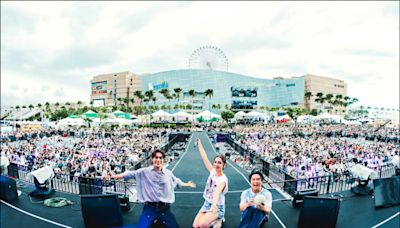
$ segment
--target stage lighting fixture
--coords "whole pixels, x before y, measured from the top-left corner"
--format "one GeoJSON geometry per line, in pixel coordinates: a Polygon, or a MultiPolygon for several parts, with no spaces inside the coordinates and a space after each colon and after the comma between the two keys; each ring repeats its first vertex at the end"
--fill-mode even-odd
{"type": "Polygon", "coordinates": [[[8,167],[10,163],[8,158],[5,156],[1,155],[0,166],[0,173],[6,175],[7,175],[7,167],[8,167]]]}
{"type": "Polygon", "coordinates": [[[351,191],[357,194],[362,195],[368,195],[372,194],[373,191],[371,187],[369,186],[368,185],[371,178],[371,174],[376,173],[371,169],[360,164],[356,164],[350,170],[352,174],[356,179],[358,181],[358,185],[355,186],[351,188],[351,191]]]}
{"type": "Polygon", "coordinates": [[[52,168],[50,166],[46,166],[32,172],[28,174],[28,177],[33,176],[36,189],[30,193],[29,194],[30,196],[35,197],[42,198],[46,198],[50,195],[54,193],[54,189],[49,188],[48,185],[50,179],[54,177],[54,173],[52,168]]]}

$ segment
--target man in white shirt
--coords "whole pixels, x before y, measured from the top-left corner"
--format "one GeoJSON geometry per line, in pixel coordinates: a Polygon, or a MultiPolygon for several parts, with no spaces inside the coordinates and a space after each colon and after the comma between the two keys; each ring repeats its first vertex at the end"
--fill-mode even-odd
{"type": "Polygon", "coordinates": [[[256,228],[260,227],[265,224],[268,220],[268,216],[272,208],[272,194],[267,190],[262,187],[263,176],[260,171],[253,171],[249,176],[251,186],[252,187],[242,192],[241,196],[240,205],[240,210],[242,214],[240,223],[239,228],[256,228]],[[255,199],[258,195],[262,195],[265,200],[264,202],[256,202],[255,199]]]}

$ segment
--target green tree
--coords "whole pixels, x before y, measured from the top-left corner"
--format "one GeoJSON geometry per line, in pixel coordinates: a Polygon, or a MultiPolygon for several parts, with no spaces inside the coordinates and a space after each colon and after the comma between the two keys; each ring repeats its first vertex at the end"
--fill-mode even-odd
{"type": "Polygon", "coordinates": [[[309,111],[310,109],[310,103],[309,103],[312,96],[313,96],[312,92],[308,91],[306,91],[304,95],[306,102],[306,107],[309,111]]]}
{"type": "Polygon", "coordinates": [[[322,92],[318,92],[316,95],[317,99],[316,97],[315,102],[320,103],[320,107],[319,110],[323,109],[323,104],[325,100],[324,95],[322,92]]]}
{"type": "MultiPolygon", "coordinates": [[[[332,101],[333,103],[332,98],[335,96],[332,94],[328,94],[325,96],[325,100],[330,104],[331,104],[331,108],[332,106],[332,101]]],[[[329,114],[330,113],[330,109],[328,109],[329,114]]]]}
{"type": "Polygon", "coordinates": [[[175,88],[173,89],[175,93],[174,93],[177,100],[177,104],[179,104],[180,94],[181,96],[182,90],[182,89],[178,87],[179,88],[175,88]]]}
{"type": "Polygon", "coordinates": [[[143,96],[142,91],[138,90],[137,89],[134,93],[134,97],[135,95],[139,100],[139,105],[142,105],[142,102],[144,98],[144,94],[143,96]]]}
{"type": "Polygon", "coordinates": [[[228,122],[230,119],[234,118],[234,113],[232,111],[228,110],[226,111],[222,111],[221,113],[221,117],[224,121],[228,122]]]}
{"type": "Polygon", "coordinates": [[[191,113],[193,116],[194,113],[193,108],[194,102],[194,98],[196,95],[196,91],[192,89],[190,90],[189,90],[188,94],[189,92],[189,94],[192,98],[191,105],[192,103],[191,107],[192,107],[191,113]]]}
{"type": "Polygon", "coordinates": [[[211,97],[214,95],[213,90],[213,89],[208,89],[204,92],[205,96],[208,96],[209,97],[209,101],[208,108],[209,110],[210,108],[211,97]]]}

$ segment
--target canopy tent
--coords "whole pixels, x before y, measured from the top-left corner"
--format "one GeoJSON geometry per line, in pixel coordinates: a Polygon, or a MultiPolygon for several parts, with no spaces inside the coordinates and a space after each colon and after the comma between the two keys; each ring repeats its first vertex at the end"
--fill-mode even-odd
{"type": "Polygon", "coordinates": [[[286,114],[286,115],[276,117],[277,124],[278,123],[283,123],[288,122],[292,119],[291,118],[290,116],[286,114]]]}
{"type": "Polygon", "coordinates": [[[237,112],[234,116],[235,119],[239,119],[244,117],[246,114],[244,111],[241,111],[237,112]]]}
{"type": "Polygon", "coordinates": [[[189,121],[193,120],[193,116],[190,114],[186,112],[180,111],[179,112],[172,114],[172,116],[173,120],[178,121],[189,121]]]}
{"type": "Polygon", "coordinates": [[[332,121],[338,123],[342,121],[342,118],[340,116],[331,114],[329,113],[323,113],[319,115],[314,118],[316,120],[325,120],[332,121]]]}
{"type": "Polygon", "coordinates": [[[125,113],[119,110],[115,111],[113,113],[114,116],[119,117],[124,117],[125,115],[125,113]]]}
{"type": "Polygon", "coordinates": [[[221,116],[217,114],[213,113],[208,110],[206,110],[202,112],[195,115],[196,118],[203,117],[205,121],[206,120],[210,120],[214,118],[221,119],[221,116]]]}
{"type": "Polygon", "coordinates": [[[81,116],[83,117],[90,118],[94,118],[98,117],[98,114],[97,113],[90,110],[88,111],[81,116]]]}
{"type": "Polygon", "coordinates": [[[150,115],[157,121],[168,120],[171,120],[173,115],[163,110],[159,110],[150,115]]]}
{"type": "Polygon", "coordinates": [[[67,117],[72,118],[78,118],[80,116],[75,115],[71,114],[73,115],[70,115],[67,117]]]}
{"type": "Polygon", "coordinates": [[[301,115],[297,117],[297,122],[302,123],[308,123],[312,121],[313,120],[313,116],[309,115],[301,115]]]}
{"type": "Polygon", "coordinates": [[[247,117],[263,117],[267,116],[263,113],[261,113],[256,111],[252,111],[244,115],[247,117]]]}
{"type": "Polygon", "coordinates": [[[114,110],[113,114],[115,117],[129,119],[131,118],[131,114],[130,113],[126,113],[119,110],[115,111],[114,110]]]}
{"type": "Polygon", "coordinates": [[[69,125],[74,126],[79,126],[84,125],[86,124],[84,120],[85,119],[79,118],[74,118],[68,117],[66,118],[65,118],[59,121],[57,125],[61,126],[65,126],[69,125]]]}

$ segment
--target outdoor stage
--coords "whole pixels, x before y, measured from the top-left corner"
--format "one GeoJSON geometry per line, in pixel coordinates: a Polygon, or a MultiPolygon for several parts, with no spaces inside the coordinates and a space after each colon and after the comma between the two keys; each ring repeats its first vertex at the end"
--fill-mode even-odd
{"type": "MultiPolygon", "coordinates": [[[[0,227],[4,228],[27,227],[31,228],[38,227],[85,227],[82,215],[79,195],[57,192],[51,197],[58,196],[64,197],[73,202],[74,205],[57,208],[50,208],[29,198],[28,194],[33,188],[32,184],[19,188],[22,192],[18,200],[10,204],[1,201],[1,222],[0,227]]],[[[206,133],[200,132],[194,132],[191,137],[186,151],[176,160],[167,167],[178,177],[185,181],[193,180],[198,186],[194,189],[183,188],[176,190],[176,201],[171,208],[182,228],[191,227],[194,218],[203,203],[202,193],[208,174],[194,143],[196,138],[200,138],[210,160],[217,154],[206,133]]],[[[400,206],[375,209],[373,196],[357,196],[349,191],[329,195],[322,195],[326,197],[333,197],[340,198],[341,204],[336,227],[377,227],[400,227],[400,206]]],[[[239,204],[241,192],[249,187],[247,171],[228,160],[229,164],[225,172],[229,180],[229,191],[226,196],[226,210],[224,227],[237,227],[240,219],[239,204]]],[[[292,207],[291,203],[275,189],[269,189],[273,196],[273,211],[266,227],[296,227],[301,209],[292,207]]],[[[142,205],[132,203],[130,212],[123,213],[124,226],[134,228],[141,212],[142,205]]]]}

